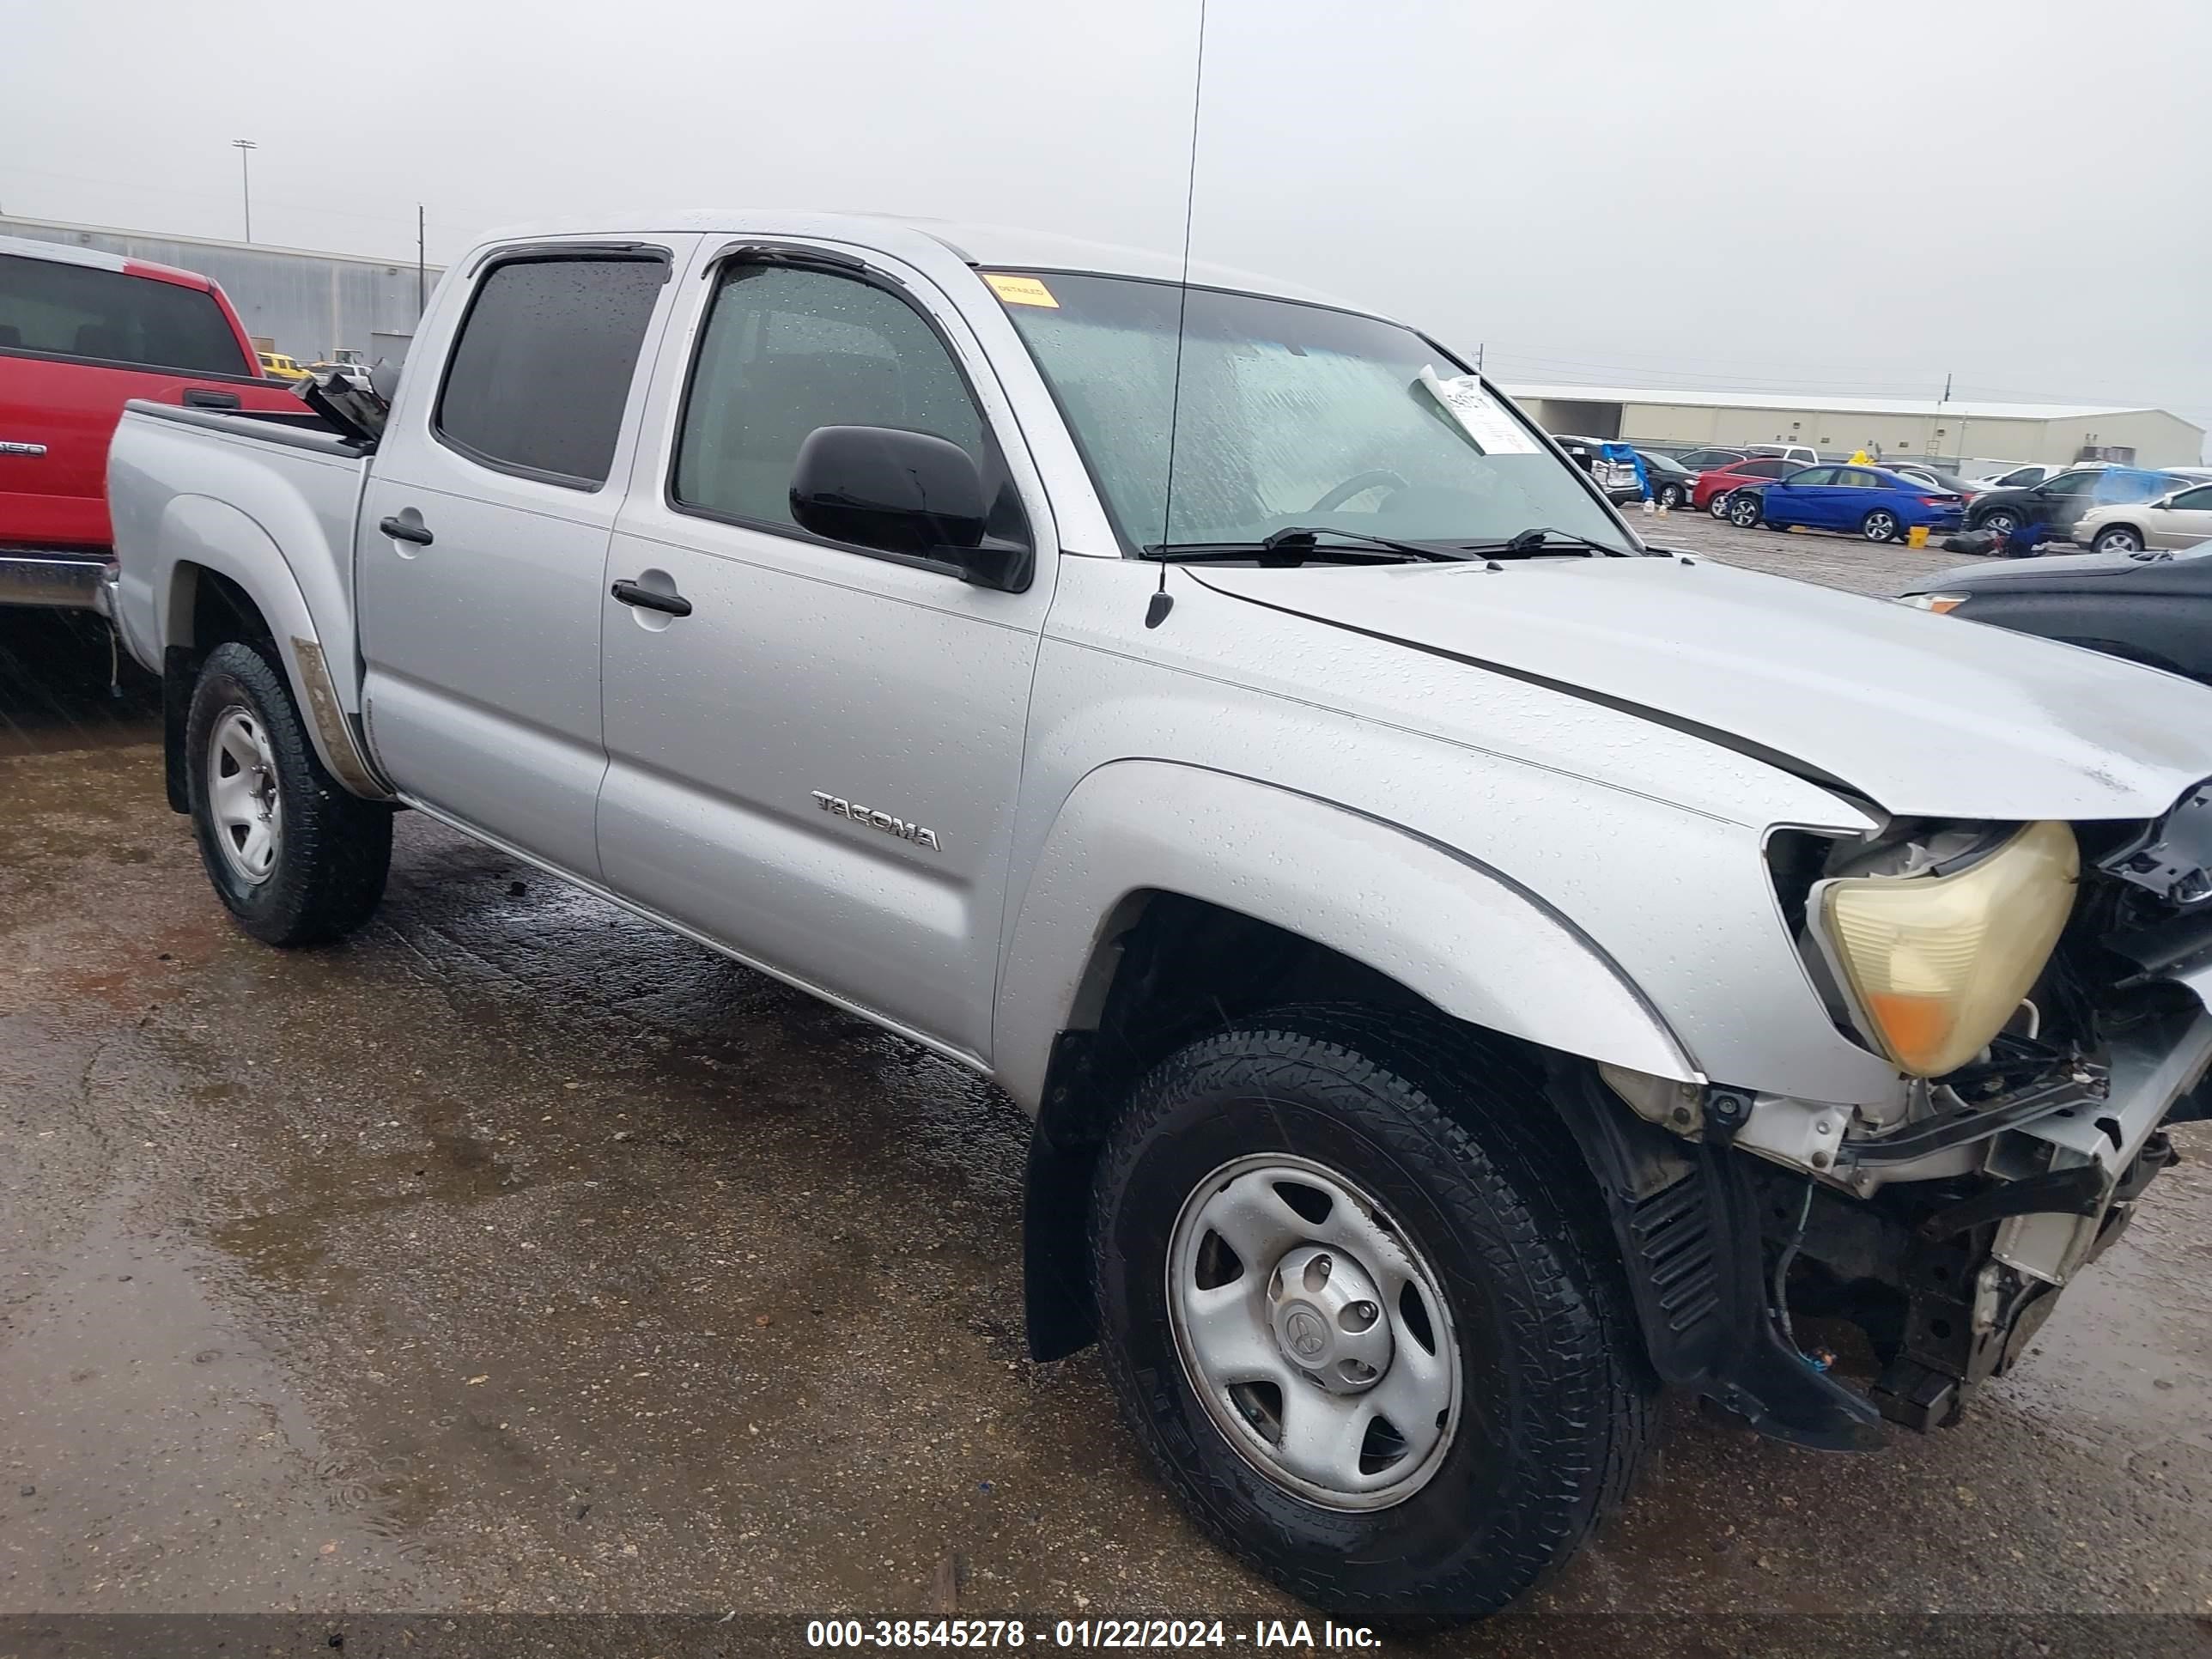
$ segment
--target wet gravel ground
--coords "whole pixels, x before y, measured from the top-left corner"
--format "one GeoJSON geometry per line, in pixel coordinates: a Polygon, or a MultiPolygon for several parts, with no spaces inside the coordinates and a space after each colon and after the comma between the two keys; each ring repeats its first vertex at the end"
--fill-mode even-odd
{"type": "MultiPolygon", "coordinates": [[[[1,614],[0,945],[0,1653],[63,1650],[58,1613],[289,1612],[303,1643],[363,1612],[701,1613],[689,1651],[781,1652],[799,1638],[759,1614],[915,1615],[945,1603],[971,1615],[1206,1614],[1238,1631],[1302,1613],[1201,1541],[1141,1468],[1091,1356],[1038,1368],[1024,1356],[1018,1291],[1023,1118],[975,1077],[413,817],[402,817],[389,897],[373,926],[337,948],[280,954],[232,929],[204,884],[185,822],[166,811],[146,688],[115,702],[61,637],[1,614]]],[[[1684,1407],[1628,1508],[1525,1614],[1393,1650],[1598,1653],[2201,1651],[2212,1602],[2212,1139],[2194,1128],[2136,1228],[2071,1293],[2017,1372],[1984,1391],[1961,1428],[1854,1460],[1793,1451],[1684,1407]]],[[[1652,539],[1878,591],[1939,556],[1681,521],[1652,539]]],[[[629,1626],[410,1626],[376,1651],[499,1650],[678,1651],[629,1626]]],[[[143,1634],[108,1651],[185,1651],[143,1634]]]]}

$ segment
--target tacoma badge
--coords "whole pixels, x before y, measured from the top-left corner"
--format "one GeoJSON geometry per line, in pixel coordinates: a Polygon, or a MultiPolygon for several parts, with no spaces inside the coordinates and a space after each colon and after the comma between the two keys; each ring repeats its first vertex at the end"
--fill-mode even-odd
{"type": "Polygon", "coordinates": [[[813,799],[824,811],[932,849],[942,851],[941,844],[934,831],[881,811],[872,810],[817,790],[811,793],[813,799]]]}

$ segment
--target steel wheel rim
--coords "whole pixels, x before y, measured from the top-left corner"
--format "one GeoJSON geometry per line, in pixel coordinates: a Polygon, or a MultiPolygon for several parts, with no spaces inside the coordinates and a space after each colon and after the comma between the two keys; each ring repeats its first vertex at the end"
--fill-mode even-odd
{"type": "Polygon", "coordinates": [[[1285,1153],[1263,1153],[1228,1162],[1199,1182],[1181,1207],[1168,1241],[1167,1297],[1175,1343],[1188,1382],[1224,1437],[1250,1465],[1284,1491],[1322,1508],[1370,1512],[1404,1503],[1432,1480],[1455,1442],[1462,1415],[1462,1369],[1451,1316],[1433,1268],[1358,1185],[1317,1162],[1285,1153]]]}
{"type": "Polygon", "coordinates": [[[245,882],[257,884],[270,878],[280,851],[283,829],[282,801],[275,762],[264,723],[249,709],[234,704],[219,715],[210,733],[208,757],[209,811],[217,847],[232,872],[245,882]]]}

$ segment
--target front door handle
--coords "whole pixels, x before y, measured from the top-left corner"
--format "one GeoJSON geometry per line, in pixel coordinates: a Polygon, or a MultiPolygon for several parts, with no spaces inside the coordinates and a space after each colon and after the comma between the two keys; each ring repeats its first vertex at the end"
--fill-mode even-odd
{"type": "Polygon", "coordinates": [[[393,538],[423,546],[432,545],[434,538],[431,532],[417,520],[410,520],[388,515],[380,521],[380,528],[384,534],[393,538]]]}
{"type": "Polygon", "coordinates": [[[630,579],[615,580],[610,590],[612,597],[625,605],[663,612],[673,617],[683,617],[690,615],[693,608],[690,601],[678,595],[663,593],[643,586],[630,579]]]}

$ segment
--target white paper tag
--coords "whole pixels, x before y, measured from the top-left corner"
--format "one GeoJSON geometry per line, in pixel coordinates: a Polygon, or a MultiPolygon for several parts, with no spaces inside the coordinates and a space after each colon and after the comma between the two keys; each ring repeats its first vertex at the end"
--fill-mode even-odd
{"type": "Polygon", "coordinates": [[[1485,454],[1537,453],[1539,447],[1528,432],[1491,396],[1473,374],[1442,380],[1431,366],[1424,365],[1418,381],[1461,426],[1485,454]]]}

